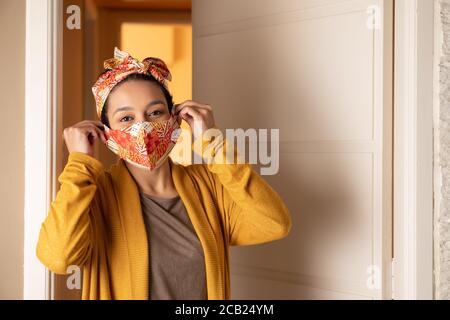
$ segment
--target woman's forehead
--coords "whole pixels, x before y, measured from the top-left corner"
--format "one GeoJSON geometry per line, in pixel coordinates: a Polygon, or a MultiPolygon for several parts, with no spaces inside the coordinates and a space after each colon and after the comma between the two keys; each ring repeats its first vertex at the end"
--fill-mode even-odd
{"type": "Polygon", "coordinates": [[[126,106],[135,108],[140,107],[145,107],[152,106],[157,104],[156,102],[165,104],[165,97],[162,91],[157,84],[147,81],[138,81],[134,80],[132,81],[128,81],[120,85],[110,94],[109,99],[109,106],[113,109],[124,107],[126,106]]]}

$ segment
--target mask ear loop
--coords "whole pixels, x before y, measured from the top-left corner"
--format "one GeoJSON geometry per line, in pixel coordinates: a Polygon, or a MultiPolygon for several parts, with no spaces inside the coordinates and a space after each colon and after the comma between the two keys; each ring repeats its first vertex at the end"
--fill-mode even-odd
{"type": "Polygon", "coordinates": [[[109,144],[108,143],[108,141],[110,137],[109,132],[111,129],[109,127],[102,123],[102,126],[98,126],[104,133],[106,140],[105,145],[109,144]]]}
{"type": "Polygon", "coordinates": [[[105,131],[108,129],[110,129],[104,124],[102,122],[100,126],[100,124],[96,126],[100,129],[100,130],[105,131]]]}
{"type": "Polygon", "coordinates": [[[173,104],[171,112],[172,115],[176,115],[175,110],[176,112],[176,108],[181,104],[179,103],[177,104],[173,104]]]}
{"type": "Polygon", "coordinates": [[[180,104],[179,102],[178,104],[174,104],[171,111],[171,116],[174,117],[178,124],[178,126],[181,126],[182,120],[183,119],[179,116],[180,115],[175,113],[176,109],[180,104]]]}
{"type": "Polygon", "coordinates": [[[178,126],[181,126],[182,122],[182,118],[178,115],[176,115],[176,120],[178,124],[178,126]]]}
{"type": "Polygon", "coordinates": [[[106,125],[102,123],[102,125],[99,125],[98,128],[103,131],[107,131],[105,130],[109,129],[106,125]]]}

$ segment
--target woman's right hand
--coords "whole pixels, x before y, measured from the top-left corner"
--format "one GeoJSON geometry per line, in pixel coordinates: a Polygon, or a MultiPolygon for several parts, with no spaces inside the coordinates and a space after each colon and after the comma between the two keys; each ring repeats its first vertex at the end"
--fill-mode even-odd
{"type": "Polygon", "coordinates": [[[68,149],[69,153],[76,152],[81,152],[93,156],[94,152],[94,145],[97,140],[101,139],[106,144],[106,138],[103,129],[103,124],[98,121],[85,120],[78,123],[70,127],[64,129],[63,134],[63,139],[68,149]]]}

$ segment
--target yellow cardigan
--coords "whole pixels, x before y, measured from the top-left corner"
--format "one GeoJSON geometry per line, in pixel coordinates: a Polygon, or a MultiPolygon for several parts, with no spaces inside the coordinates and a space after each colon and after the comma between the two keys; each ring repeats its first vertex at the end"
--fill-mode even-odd
{"type": "MultiPolygon", "coordinates": [[[[61,185],[56,197],[52,202],[46,219],[41,227],[37,248],[37,256],[44,265],[57,274],[67,274],[71,265],[79,266],[83,271],[82,299],[149,299],[149,254],[146,230],[141,210],[139,192],[136,183],[121,159],[108,170],[104,170],[102,163],[90,156],[79,152],[74,152],[69,155],[67,164],[58,179],[61,185]]],[[[291,229],[291,218],[287,207],[279,196],[249,164],[197,164],[185,166],[175,163],[169,158],[173,182],[184,204],[204,250],[208,299],[230,299],[229,246],[260,244],[285,237],[291,229]]]]}

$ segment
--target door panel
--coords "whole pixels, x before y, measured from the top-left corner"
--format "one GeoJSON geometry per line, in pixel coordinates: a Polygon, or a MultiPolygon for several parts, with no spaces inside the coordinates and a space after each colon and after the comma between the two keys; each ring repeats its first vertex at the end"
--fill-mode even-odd
{"type": "Polygon", "coordinates": [[[293,227],[288,238],[263,245],[231,248],[232,299],[377,299],[390,297],[392,162],[392,38],[393,2],[377,0],[333,1],[292,1],[248,0],[244,1],[196,0],[193,4],[193,98],[213,105],[216,122],[222,130],[229,128],[280,128],[280,169],[277,175],[265,177],[283,198],[291,211],[293,227]],[[368,23],[374,15],[376,24],[374,29],[368,23]]]}

